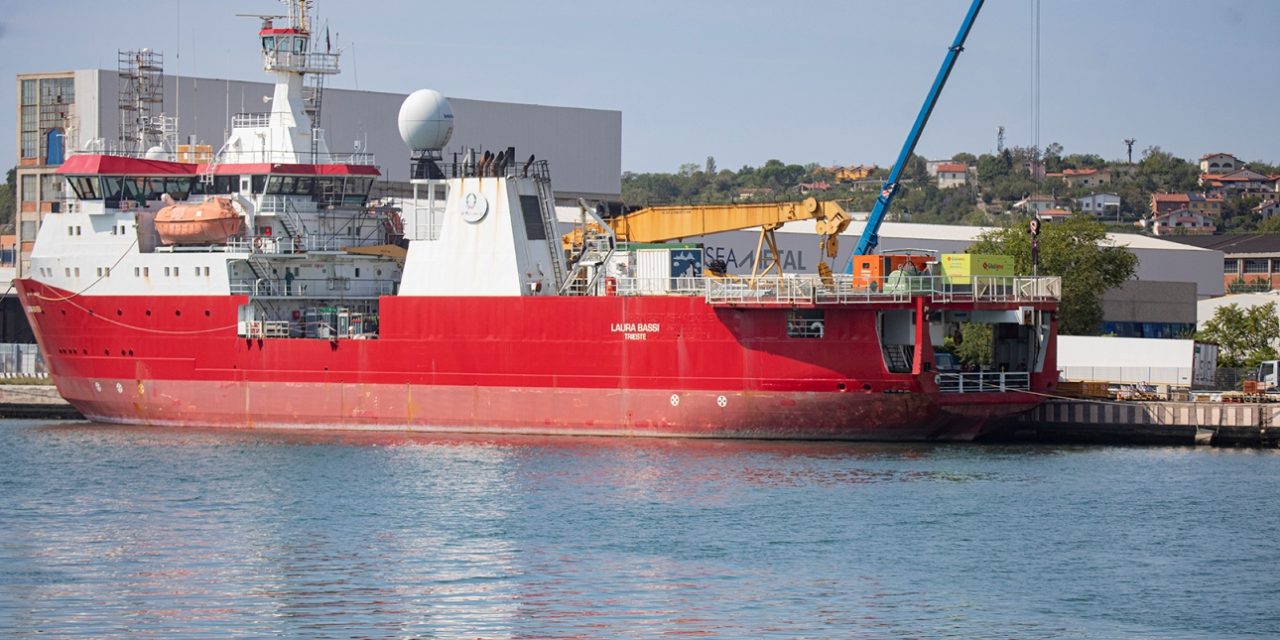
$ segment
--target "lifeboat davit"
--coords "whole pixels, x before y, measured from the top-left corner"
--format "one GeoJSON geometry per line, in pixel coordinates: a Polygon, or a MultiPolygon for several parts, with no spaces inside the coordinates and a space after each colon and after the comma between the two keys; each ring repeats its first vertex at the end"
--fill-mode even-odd
{"type": "Polygon", "coordinates": [[[236,210],[228,198],[211,197],[198,204],[173,204],[161,208],[156,216],[155,225],[162,243],[166,245],[195,244],[224,244],[230,237],[243,234],[244,228],[243,218],[236,210]]]}

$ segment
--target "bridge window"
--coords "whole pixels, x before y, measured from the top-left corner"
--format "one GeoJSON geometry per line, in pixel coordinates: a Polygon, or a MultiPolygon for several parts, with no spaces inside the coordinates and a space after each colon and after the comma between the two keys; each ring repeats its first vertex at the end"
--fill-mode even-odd
{"type": "Polygon", "coordinates": [[[262,38],[262,47],[264,51],[273,51],[275,48],[275,38],[272,36],[266,36],[262,38]]]}

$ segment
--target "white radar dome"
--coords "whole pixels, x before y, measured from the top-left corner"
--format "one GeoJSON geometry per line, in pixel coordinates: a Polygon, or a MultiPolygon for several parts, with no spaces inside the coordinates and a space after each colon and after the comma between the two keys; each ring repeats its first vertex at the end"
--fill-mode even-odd
{"type": "Polygon", "coordinates": [[[406,98],[400,109],[398,117],[398,126],[402,139],[414,151],[443,149],[450,139],[453,129],[453,112],[447,99],[439,93],[433,90],[422,89],[415,91],[406,98]]]}
{"type": "Polygon", "coordinates": [[[164,160],[168,154],[166,149],[162,146],[156,145],[147,150],[144,155],[145,159],[150,160],[164,160]]]}

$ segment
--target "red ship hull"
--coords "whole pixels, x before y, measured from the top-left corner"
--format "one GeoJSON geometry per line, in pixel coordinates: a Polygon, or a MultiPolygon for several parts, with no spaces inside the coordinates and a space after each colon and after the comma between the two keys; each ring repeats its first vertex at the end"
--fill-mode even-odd
{"type": "MultiPolygon", "coordinates": [[[[980,435],[997,420],[1035,407],[1040,396],[1024,392],[950,394],[938,392],[931,370],[891,374],[884,364],[876,328],[878,311],[912,308],[909,302],[827,308],[825,331],[819,340],[787,337],[785,309],[715,307],[699,297],[383,297],[379,340],[249,339],[237,335],[236,317],[244,296],[157,297],[72,295],[28,279],[16,283],[59,392],[90,420],[117,423],[212,427],[349,429],[605,435],[877,440],[969,440],[980,435]]],[[[1031,391],[1051,391],[1052,373],[1032,373],[1031,391]]],[[[1054,371],[1051,352],[1044,371],[1054,371]]]]}

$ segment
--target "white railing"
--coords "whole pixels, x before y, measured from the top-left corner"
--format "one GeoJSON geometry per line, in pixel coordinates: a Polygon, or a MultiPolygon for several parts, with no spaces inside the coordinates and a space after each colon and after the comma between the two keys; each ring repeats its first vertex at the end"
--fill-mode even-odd
{"type": "Polygon", "coordinates": [[[233,129],[250,128],[264,128],[269,126],[271,112],[259,112],[257,113],[238,113],[233,115],[231,123],[233,129]]]}
{"type": "Polygon", "coordinates": [[[266,51],[264,55],[264,65],[267,71],[287,71],[311,73],[326,73],[330,74],[339,72],[339,58],[337,54],[307,52],[309,53],[299,53],[284,51],[266,51]]]}
{"type": "Polygon", "coordinates": [[[1001,392],[1030,389],[1030,374],[1026,372],[954,372],[954,373],[937,373],[936,381],[941,392],[953,393],[1001,392]]]}
{"type": "Polygon", "coordinates": [[[229,285],[231,294],[259,297],[298,297],[321,298],[375,298],[386,295],[393,295],[397,283],[392,280],[359,280],[351,278],[295,279],[291,281],[281,278],[237,278],[230,281],[229,285]]]}
{"type": "Polygon", "coordinates": [[[933,301],[1016,302],[1055,301],[1061,298],[1061,279],[1055,276],[1028,277],[978,276],[962,279],[937,276],[904,276],[896,278],[871,279],[845,275],[837,275],[825,280],[816,275],[756,278],[733,276],[718,278],[618,278],[616,291],[620,295],[704,295],[711,304],[787,305],[798,304],[842,304],[884,302],[905,302],[916,296],[925,296],[933,301]]]}

